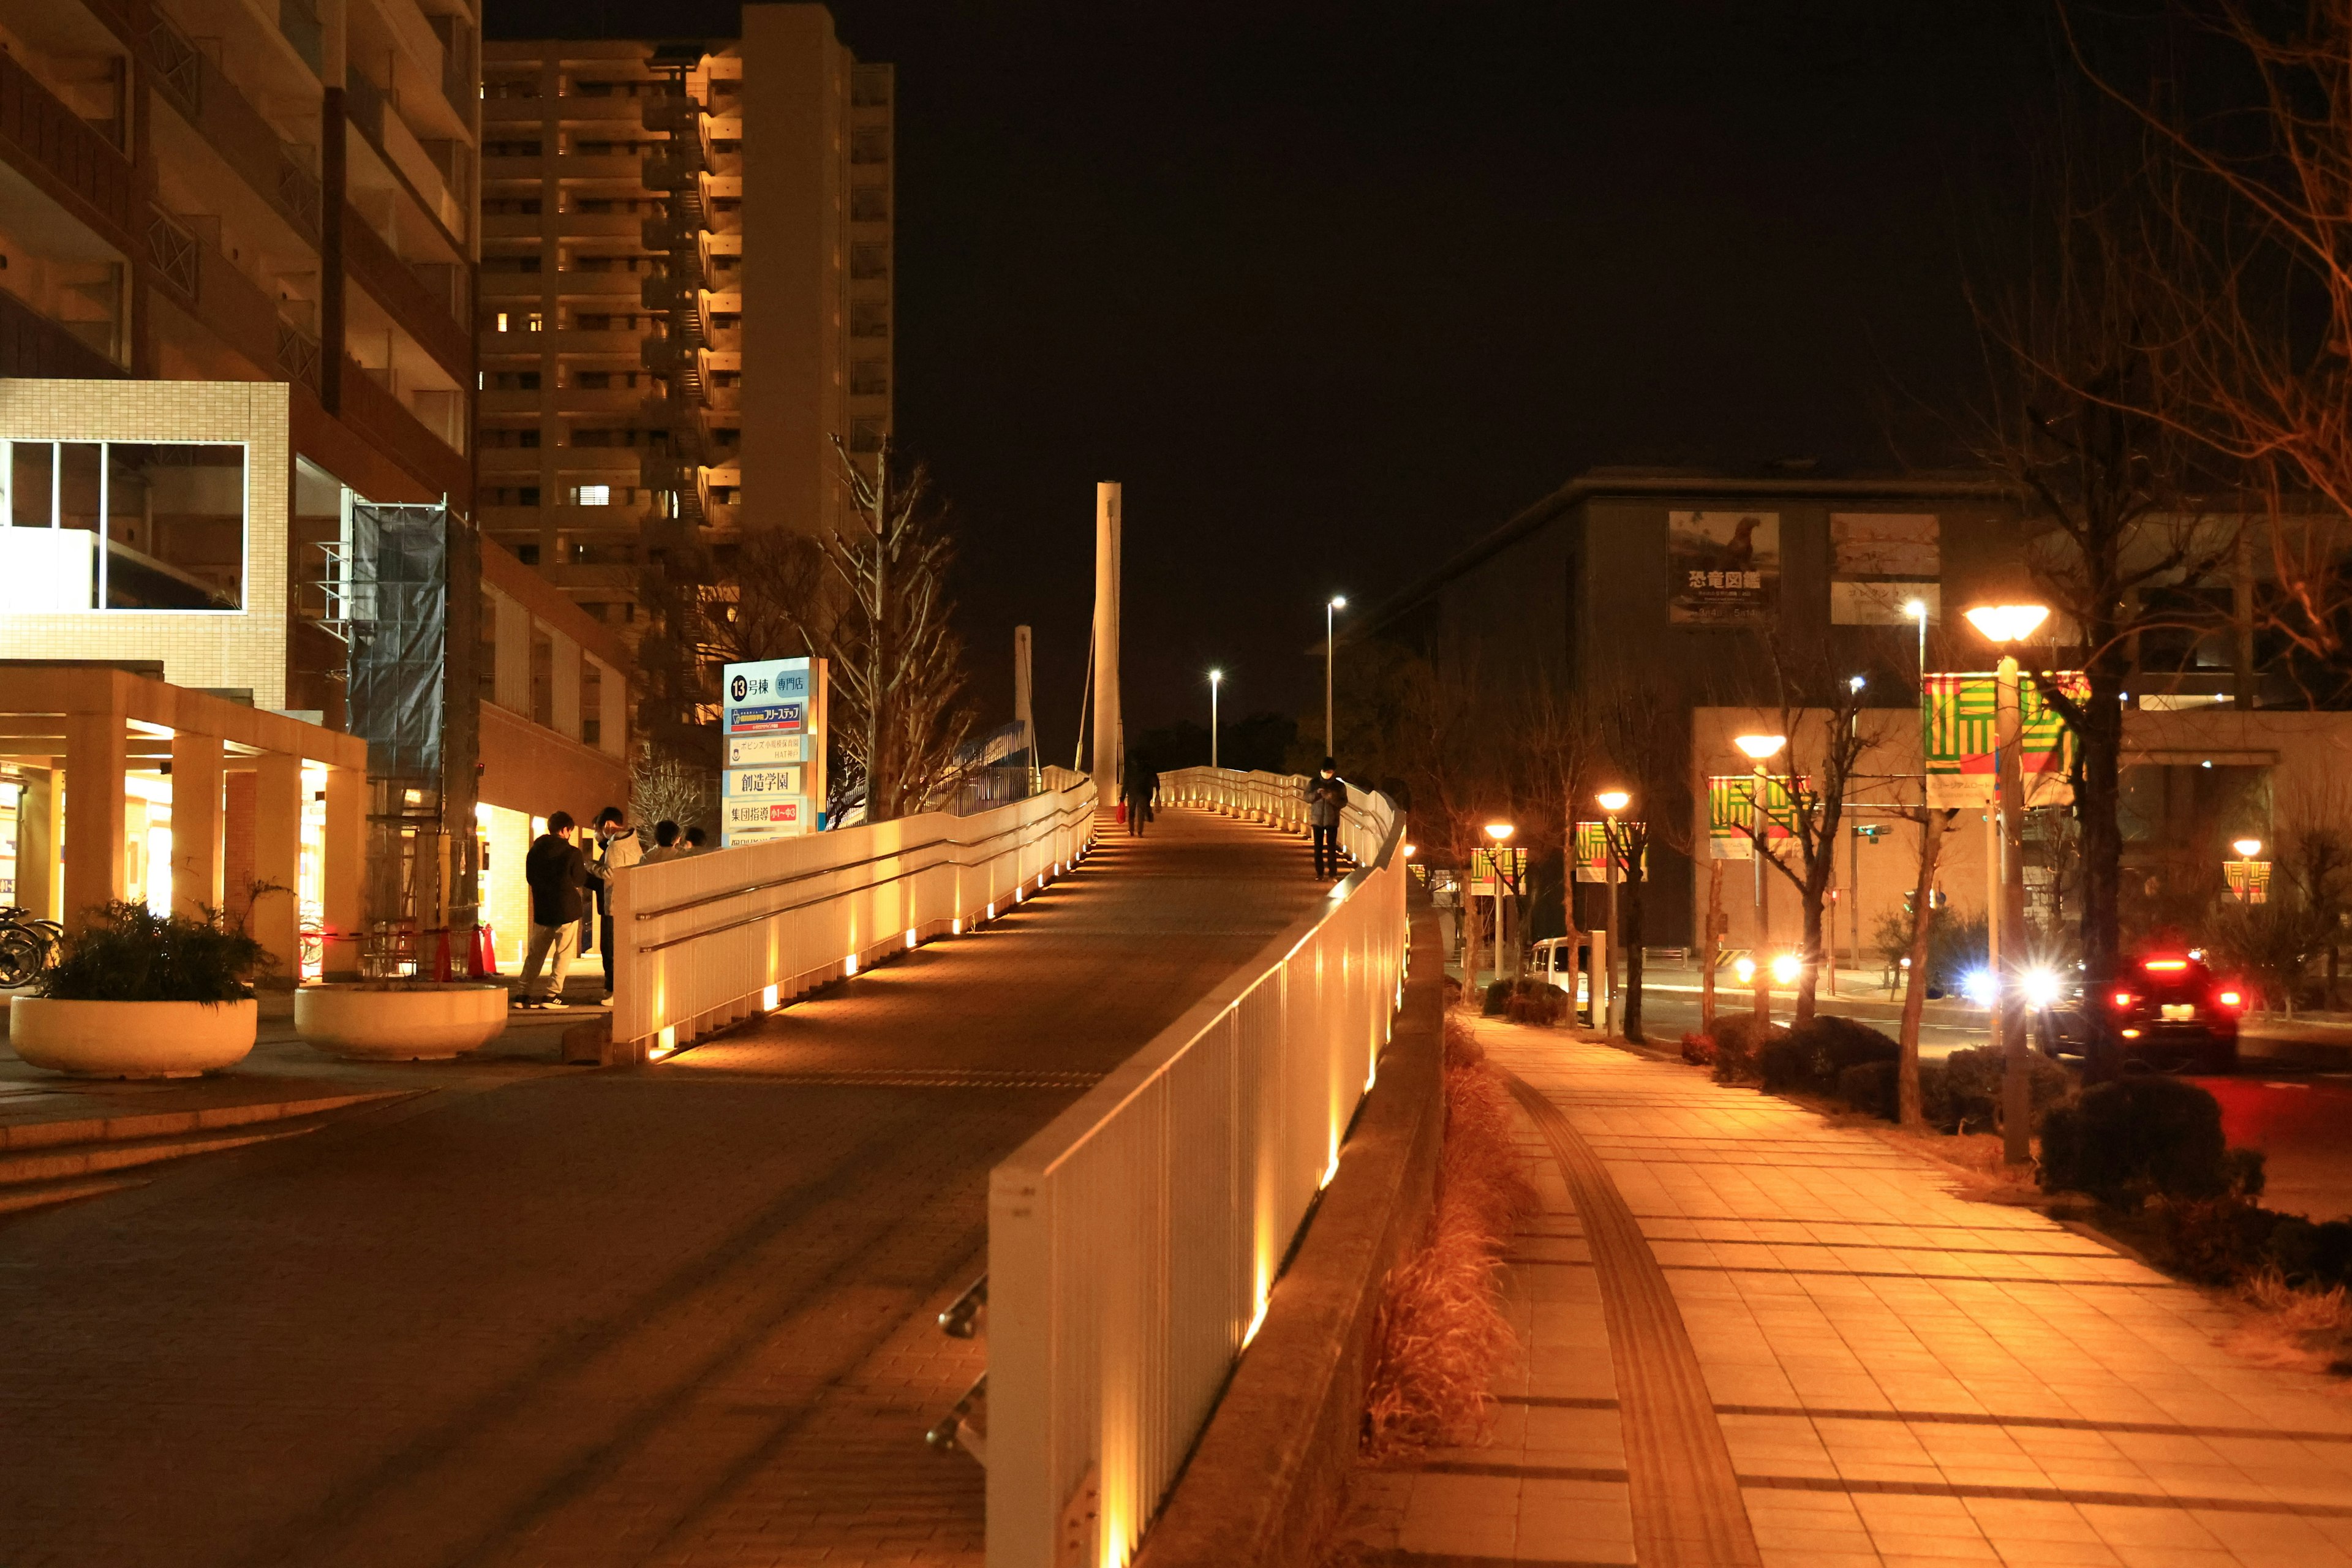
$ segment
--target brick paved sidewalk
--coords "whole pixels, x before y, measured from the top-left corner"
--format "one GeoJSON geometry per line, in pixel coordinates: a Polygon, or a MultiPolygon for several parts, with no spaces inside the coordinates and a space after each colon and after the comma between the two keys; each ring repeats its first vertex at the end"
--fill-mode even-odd
{"type": "Polygon", "coordinates": [[[1349,1527],[1369,1563],[1401,1568],[1499,1563],[1756,1563],[1783,1568],[1906,1563],[2115,1564],[2129,1568],[2352,1563],[2352,1403],[2333,1380],[2252,1366],[2216,1342],[2239,1320],[2231,1310],[2030,1211],[1964,1201],[1932,1164],[1774,1098],[1715,1085],[1695,1069],[1548,1032],[1482,1023],[1491,1059],[1517,1079],[1546,1209],[1514,1243],[1507,1288],[1522,1354],[1499,1388],[1502,1412],[1488,1447],[1434,1452],[1405,1469],[1359,1471],[1349,1527]]]}
{"type": "Polygon", "coordinates": [[[1168,810],[1141,842],[1111,837],[1073,874],[975,937],[934,944],[656,1067],[599,1072],[511,1062],[285,1142],[177,1163],[143,1187],[0,1221],[0,1564],[7,1568],[619,1568],[623,1565],[979,1563],[982,1473],[967,1457],[932,1455],[921,1436],[978,1372],[981,1347],[940,1336],[930,1320],[982,1266],[990,1166],[1323,897],[1302,842],[1204,813],[1168,810]]]}

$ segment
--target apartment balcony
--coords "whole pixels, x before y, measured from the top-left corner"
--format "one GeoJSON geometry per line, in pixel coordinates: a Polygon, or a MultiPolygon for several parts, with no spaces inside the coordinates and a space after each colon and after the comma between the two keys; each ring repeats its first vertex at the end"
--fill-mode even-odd
{"type": "Polygon", "coordinates": [[[618,272],[590,272],[565,271],[556,275],[556,293],[562,298],[624,303],[633,311],[640,307],[643,285],[655,280],[641,274],[618,272]]]}
{"type": "Polygon", "coordinates": [[[461,382],[474,371],[462,300],[453,301],[425,280],[384,242],[348,204],[342,213],[344,261],[351,277],[370,293],[452,377],[461,382]]]}
{"type": "Polygon", "coordinates": [[[564,414],[599,414],[633,413],[645,402],[646,391],[642,388],[584,388],[568,385],[559,389],[554,395],[558,411],[564,414]]]}
{"type": "MultiPolygon", "coordinates": [[[[621,182],[634,186],[642,184],[643,162],[636,155],[562,153],[553,158],[554,173],[560,180],[621,182]]],[[[545,160],[528,160],[537,173],[545,169],[545,160]]],[[[518,160],[501,162],[527,162],[518,160]]]]}
{"type": "Polygon", "coordinates": [[[587,213],[567,211],[560,215],[557,224],[558,233],[564,237],[610,237],[636,236],[640,231],[644,221],[639,215],[632,213],[587,213]]]}
{"type": "Polygon", "coordinates": [[[713,351],[740,353],[743,345],[743,330],[739,327],[713,328],[707,332],[709,348],[713,351]]]}
{"type": "Polygon", "coordinates": [[[481,223],[484,240],[506,238],[538,239],[543,236],[545,220],[541,215],[522,214],[484,215],[481,223]]]}
{"type": "Polygon", "coordinates": [[[470,500],[471,483],[468,460],[420,419],[399,395],[379,383],[363,366],[346,357],[340,370],[341,420],[394,458],[431,489],[470,500]]]}
{"type": "Polygon", "coordinates": [[[84,341],[68,327],[42,314],[0,289],[0,377],[104,379],[123,376],[126,373],[102,352],[84,341]]]}
{"type": "Polygon", "coordinates": [[[574,328],[546,335],[550,345],[560,355],[627,356],[634,358],[640,354],[641,334],[632,331],[591,331],[574,328]]]}
{"type": "Polygon", "coordinates": [[[299,234],[316,245],[321,237],[321,187],[319,180],[278,135],[268,120],[222,68],[182,37],[159,14],[148,37],[149,51],[158,61],[152,79],[205,142],[299,234]]]}
{"type": "Polygon", "coordinates": [[[0,52],[0,157],[22,170],[120,250],[130,252],[134,224],[132,164],[126,156],[58,99],[12,56],[0,52]]]}
{"type": "MultiPolygon", "coordinates": [[[[549,455],[548,448],[499,447],[484,444],[478,447],[477,456],[484,482],[505,485],[538,480],[546,471],[546,464],[541,460],[549,455]]],[[[512,509],[528,512],[535,518],[539,509],[512,509]]],[[[482,402],[488,402],[488,395],[483,395],[482,402]]]]}
{"type": "Polygon", "coordinates": [[[641,126],[640,105],[648,100],[615,96],[595,97],[573,94],[560,100],[560,115],[562,122],[585,124],[605,132],[614,129],[636,130],[641,126]]]}
{"type": "MultiPolygon", "coordinates": [[[[535,390],[484,390],[477,394],[477,414],[481,416],[526,415],[538,416],[546,405],[547,393],[535,390]]],[[[489,450],[485,448],[485,458],[489,450]]]]}

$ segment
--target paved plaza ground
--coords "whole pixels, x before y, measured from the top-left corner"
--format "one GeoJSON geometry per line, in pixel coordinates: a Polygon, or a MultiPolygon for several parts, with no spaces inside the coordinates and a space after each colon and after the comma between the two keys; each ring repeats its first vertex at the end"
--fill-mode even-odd
{"type": "Polygon", "coordinates": [[[1139,843],[1108,823],[1102,848],[1069,877],[977,936],[934,944],[652,1068],[568,1069],[519,1052],[472,1068],[419,1070],[426,1092],[355,1109],[301,1137],[149,1168],[143,1185],[0,1220],[0,1559],[6,1568],[328,1568],[332,1565],[864,1564],[980,1560],[982,1471],[966,1457],[933,1455],[921,1437],[982,1368],[982,1346],[942,1337],[931,1319],[981,1268],[989,1167],[1322,897],[1301,841],[1206,814],[1171,809],[1139,843]]]}
{"type": "Polygon", "coordinates": [[[2241,1320],[2227,1301],[2179,1284],[2030,1210],[1963,1200],[1945,1172],[1880,1140],[1751,1089],[1719,1088],[1695,1068],[1550,1032],[1482,1022],[1491,1059],[1512,1077],[1545,1207],[1513,1244],[1507,1289],[1520,1345],[1489,1446],[1434,1452],[1396,1469],[1359,1469],[1348,1528],[1365,1562],[1385,1568],[1470,1568],[1529,1563],[1760,1563],[1783,1568],[1990,1563],[2184,1568],[2352,1563],[2352,1401],[2338,1380],[2256,1366],[2219,1342],[2241,1320]]]}

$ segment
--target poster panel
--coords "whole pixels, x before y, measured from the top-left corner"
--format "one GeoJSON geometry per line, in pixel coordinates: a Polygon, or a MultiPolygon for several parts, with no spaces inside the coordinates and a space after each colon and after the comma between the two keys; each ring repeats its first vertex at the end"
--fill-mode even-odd
{"type": "Polygon", "coordinates": [[[1679,625],[1753,625],[1769,623],[1776,617],[1780,575],[1780,520],[1778,513],[1748,511],[1675,511],[1668,513],[1669,622],[1679,625]]]}
{"type": "MultiPolygon", "coordinates": [[[[1606,824],[1603,820],[1576,823],[1575,879],[1580,882],[1605,883],[1609,879],[1609,858],[1606,839],[1606,824]]],[[[1626,880],[1646,880],[1646,840],[1635,872],[1626,875],[1626,880]]],[[[1642,833],[1643,824],[1620,822],[1620,835],[1642,833]]]]}
{"type": "MultiPolygon", "coordinates": [[[[1998,677],[1992,672],[1929,673],[1921,701],[1927,806],[1937,809],[1980,808],[1993,804],[1996,784],[1994,752],[1998,699],[1998,677]]],[[[2075,753],[2074,737],[2045,699],[2040,682],[2030,673],[2020,680],[2021,719],[2020,762],[2026,807],[2067,805],[2073,800],[2069,773],[2075,753]]],[[[2081,672],[2062,672],[2045,678],[2072,698],[2087,698],[2088,680],[2081,672]]]]}
{"type": "MultiPolygon", "coordinates": [[[[1756,775],[1750,773],[1728,775],[1711,775],[1707,780],[1710,857],[1715,859],[1741,860],[1752,858],[1756,775]]],[[[1771,845],[1794,837],[1796,805],[1786,775],[1768,776],[1764,798],[1767,840],[1771,845]]]]}

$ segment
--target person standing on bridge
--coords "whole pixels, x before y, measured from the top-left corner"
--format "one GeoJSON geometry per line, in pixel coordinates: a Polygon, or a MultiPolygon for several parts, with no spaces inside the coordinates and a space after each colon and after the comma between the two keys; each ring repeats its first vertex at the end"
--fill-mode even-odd
{"type": "Polygon", "coordinates": [[[1335,759],[1326,755],[1317,776],[1307,781],[1304,792],[1312,837],[1315,874],[1318,879],[1338,876],[1340,867],[1340,855],[1336,836],[1342,810],[1347,803],[1347,785],[1337,774],[1335,759]]]}
{"type": "Polygon", "coordinates": [[[1151,816],[1159,790],[1159,775],[1141,758],[1130,756],[1124,773],[1122,782],[1122,796],[1127,808],[1127,824],[1130,837],[1140,837],[1151,816]]]}
{"type": "Polygon", "coordinates": [[[602,1005],[610,1005],[614,990],[614,930],[611,903],[614,874],[641,862],[643,851],[636,829],[626,826],[625,815],[619,807],[609,805],[599,814],[594,824],[601,848],[593,871],[595,900],[598,915],[597,942],[602,956],[604,987],[602,1005]]]}
{"type": "Polygon", "coordinates": [[[525,873],[530,899],[530,935],[519,1005],[567,1007],[562,994],[576,931],[586,910],[587,862],[573,839],[575,823],[568,813],[558,810],[548,818],[548,830],[533,842],[526,856],[525,873]],[[543,963],[551,969],[551,982],[542,989],[540,976],[543,963]]]}

